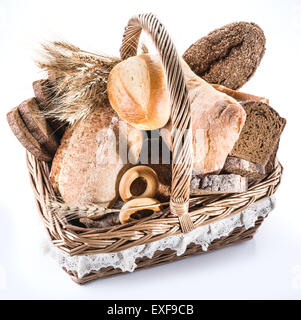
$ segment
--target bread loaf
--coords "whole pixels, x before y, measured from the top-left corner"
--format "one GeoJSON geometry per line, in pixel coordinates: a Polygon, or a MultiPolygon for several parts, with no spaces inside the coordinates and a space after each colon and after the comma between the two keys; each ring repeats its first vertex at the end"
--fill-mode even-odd
{"type": "MultiPolygon", "coordinates": [[[[194,156],[194,170],[205,173],[217,173],[222,169],[225,159],[237,140],[245,120],[245,111],[236,100],[225,94],[216,90],[209,84],[194,74],[183,59],[182,64],[191,104],[194,156]]],[[[158,56],[144,54],[139,56],[129,58],[115,66],[111,72],[109,79],[108,92],[110,101],[121,118],[139,128],[155,129],[165,124],[169,117],[170,109],[168,101],[168,93],[166,85],[166,79],[161,62],[158,56]]],[[[167,145],[171,148],[171,125],[169,122],[161,133],[167,145]]]]}
{"type": "Polygon", "coordinates": [[[231,174],[226,175],[222,174],[220,175],[209,175],[204,177],[198,176],[193,176],[191,183],[191,194],[194,195],[219,194],[226,193],[240,193],[248,191],[248,179],[239,175],[231,174]]]}
{"type": "Polygon", "coordinates": [[[71,206],[84,205],[88,203],[97,203],[101,205],[108,206],[112,204],[118,195],[118,180],[124,171],[131,163],[135,163],[138,159],[142,143],[142,135],[140,131],[128,125],[119,119],[113,109],[107,105],[103,105],[98,108],[86,118],[69,127],[64,135],[60,146],[53,160],[51,171],[51,181],[55,189],[63,198],[66,203],[71,206]]]}
{"type": "Polygon", "coordinates": [[[223,170],[229,173],[237,174],[252,179],[260,179],[264,178],[265,174],[265,168],[262,164],[255,163],[239,158],[228,156],[225,163],[223,170]]]}
{"type": "Polygon", "coordinates": [[[32,135],[38,142],[41,146],[47,150],[50,155],[54,155],[58,147],[58,144],[56,140],[55,136],[53,132],[44,116],[40,112],[39,107],[35,98],[30,99],[26,100],[19,105],[18,109],[22,118],[28,129],[32,135]]]}
{"type": "MultiPolygon", "coordinates": [[[[182,65],[191,104],[192,132],[194,159],[193,169],[198,174],[211,174],[220,172],[228,155],[231,151],[234,145],[237,140],[244,125],[246,114],[243,108],[236,100],[225,94],[216,90],[208,83],[194,74],[183,60],[182,65]]],[[[171,123],[169,122],[165,128],[161,129],[161,133],[167,145],[171,146],[171,123]]]]}
{"type": "Polygon", "coordinates": [[[193,71],[209,83],[220,84],[234,90],[238,89],[246,83],[255,72],[262,58],[265,51],[265,38],[263,30],[259,26],[254,23],[242,22],[236,22],[224,26],[211,32],[206,36],[200,39],[190,46],[185,52],[183,57],[193,71]]]}
{"type": "Polygon", "coordinates": [[[47,161],[45,162],[51,161],[52,157],[50,155],[47,150],[43,149],[39,143],[32,135],[29,131],[22,119],[18,110],[18,108],[14,108],[14,109],[7,113],[7,120],[10,127],[13,132],[21,144],[38,159],[42,161],[47,161]]]}
{"type": "Polygon", "coordinates": [[[226,94],[230,96],[236,100],[240,102],[248,101],[252,100],[253,101],[258,101],[263,102],[267,104],[269,103],[269,100],[268,99],[263,97],[259,97],[254,95],[242,92],[237,90],[233,90],[221,85],[216,84],[212,84],[213,87],[217,90],[226,94]]]}
{"type": "Polygon", "coordinates": [[[231,156],[240,158],[266,166],[279,141],[282,132],[285,126],[286,122],[285,118],[281,118],[277,112],[267,104],[260,102],[249,101],[242,104],[247,114],[247,119],[239,138],[231,152],[231,156]]]}
{"type": "Polygon", "coordinates": [[[163,69],[160,62],[159,56],[146,54],[128,58],[116,65],[111,71],[109,76],[107,89],[110,103],[113,108],[117,113],[119,117],[138,129],[151,130],[163,127],[167,122],[170,116],[170,111],[169,94],[167,88],[166,80],[163,69]]]}

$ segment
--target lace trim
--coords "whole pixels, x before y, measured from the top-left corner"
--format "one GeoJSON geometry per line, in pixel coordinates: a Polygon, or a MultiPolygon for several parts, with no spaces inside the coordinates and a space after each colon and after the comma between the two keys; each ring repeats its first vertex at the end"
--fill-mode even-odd
{"type": "Polygon", "coordinates": [[[114,253],[105,253],[89,255],[74,256],[70,257],[49,242],[45,247],[46,251],[58,261],[59,265],[69,271],[76,271],[80,279],[92,271],[97,271],[103,268],[109,267],[118,268],[125,272],[133,272],[137,266],[135,262],[137,258],[145,257],[152,258],[154,254],[157,250],[163,251],[167,248],[176,251],[177,256],[181,255],[185,252],[188,245],[192,243],[197,244],[202,246],[202,250],[207,251],[209,246],[213,240],[229,235],[236,227],[244,227],[248,229],[254,226],[256,221],[260,217],[265,217],[274,208],[274,197],[270,197],[254,204],[240,213],[232,216],[195,229],[188,233],[171,236],[165,238],[151,243],[137,246],[114,253]]]}

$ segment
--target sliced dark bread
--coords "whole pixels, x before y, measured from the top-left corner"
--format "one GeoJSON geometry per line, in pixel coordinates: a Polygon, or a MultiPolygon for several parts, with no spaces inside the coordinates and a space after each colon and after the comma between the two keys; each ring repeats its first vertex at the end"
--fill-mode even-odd
{"type": "Polygon", "coordinates": [[[240,193],[248,191],[248,178],[239,175],[233,174],[221,174],[219,175],[208,175],[203,177],[201,176],[193,176],[190,187],[191,191],[191,194],[196,195],[214,194],[231,193],[240,193]]]}
{"type": "Polygon", "coordinates": [[[24,123],[17,108],[14,108],[14,109],[7,113],[7,119],[9,126],[10,124],[11,129],[22,145],[38,159],[44,161],[51,161],[52,157],[47,152],[47,151],[42,149],[39,143],[31,134],[24,123]]]}
{"type": "Polygon", "coordinates": [[[239,138],[230,154],[232,156],[244,159],[248,161],[260,164],[264,166],[267,164],[279,141],[282,132],[286,124],[286,120],[280,117],[276,111],[268,105],[262,102],[254,101],[250,101],[241,103],[246,111],[247,115],[246,121],[242,130],[239,138]]]}
{"type": "Polygon", "coordinates": [[[18,109],[23,120],[29,131],[32,135],[38,142],[41,146],[47,150],[49,154],[54,155],[58,147],[58,144],[52,129],[47,122],[45,118],[41,113],[39,107],[35,98],[30,99],[26,100],[19,105],[18,109]]]}
{"type": "Polygon", "coordinates": [[[49,98],[51,95],[51,87],[50,83],[48,79],[43,79],[32,82],[32,85],[35,97],[39,105],[42,110],[46,108],[49,102],[49,98]]]}
{"type": "MultiPolygon", "coordinates": [[[[32,85],[35,97],[38,103],[40,110],[45,111],[50,110],[53,108],[52,99],[54,95],[53,86],[53,85],[49,79],[43,79],[35,81],[34,81],[32,85]]],[[[54,133],[59,141],[62,137],[64,133],[67,126],[68,125],[56,119],[52,118],[47,118],[47,120],[54,133]]]]}
{"type": "Polygon", "coordinates": [[[251,179],[260,179],[264,178],[265,174],[265,168],[262,164],[255,163],[239,158],[228,156],[225,162],[223,170],[228,173],[238,174],[239,175],[250,178],[251,179]]]}
{"type": "Polygon", "coordinates": [[[272,172],[275,166],[275,163],[277,151],[279,146],[279,141],[275,148],[270,157],[270,158],[265,167],[265,171],[267,175],[268,174],[272,172]]]}

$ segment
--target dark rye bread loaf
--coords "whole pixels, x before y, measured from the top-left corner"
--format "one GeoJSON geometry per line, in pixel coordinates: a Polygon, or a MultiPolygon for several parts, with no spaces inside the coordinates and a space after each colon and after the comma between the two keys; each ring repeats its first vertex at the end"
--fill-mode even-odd
{"type": "MultiPolygon", "coordinates": [[[[54,96],[53,85],[49,79],[43,79],[32,82],[32,85],[35,97],[38,103],[40,110],[45,111],[49,110],[53,107],[52,100],[54,96]]],[[[61,139],[68,125],[56,119],[47,117],[47,121],[56,137],[58,141],[59,140],[61,139]]]]}
{"type": "Polygon", "coordinates": [[[236,22],[224,26],[211,32],[206,36],[200,39],[190,46],[184,53],[183,58],[194,72],[208,82],[214,84],[220,84],[234,90],[242,87],[251,77],[255,72],[262,58],[265,51],[265,44],[266,40],[262,29],[254,23],[242,22],[236,22]]]}
{"type": "Polygon", "coordinates": [[[239,158],[228,156],[225,162],[223,170],[224,172],[236,174],[253,179],[260,179],[264,178],[265,174],[265,168],[262,164],[255,163],[239,158]]]}
{"type": "Polygon", "coordinates": [[[54,155],[58,147],[58,144],[55,137],[53,131],[47,122],[45,118],[41,113],[39,107],[35,98],[30,99],[26,100],[19,105],[18,109],[23,120],[29,131],[32,135],[38,142],[41,146],[41,147],[46,149],[50,155],[54,155]]]}
{"type": "Polygon", "coordinates": [[[11,129],[21,144],[38,159],[46,162],[51,161],[51,157],[47,152],[47,151],[42,149],[39,143],[32,135],[27,128],[22,119],[18,110],[18,108],[14,108],[14,109],[7,113],[7,119],[9,126],[10,124],[11,129]]]}
{"type": "Polygon", "coordinates": [[[276,111],[268,105],[262,102],[250,101],[241,103],[247,114],[246,121],[239,138],[231,152],[229,155],[266,166],[277,146],[282,132],[286,124],[286,120],[280,117],[276,111]]]}

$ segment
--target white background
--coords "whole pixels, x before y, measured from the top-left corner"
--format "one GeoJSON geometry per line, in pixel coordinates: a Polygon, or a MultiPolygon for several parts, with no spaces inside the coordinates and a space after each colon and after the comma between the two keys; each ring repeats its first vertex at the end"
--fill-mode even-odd
{"type": "Polygon", "coordinates": [[[168,1],[164,0],[138,1],[123,0],[103,1],[64,1],[60,0],[42,1],[22,1],[0,0],[0,86],[1,98],[0,135],[1,141],[0,218],[0,298],[5,299],[205,299],[301,299],[301,267],[300,150],[301,104],[300,94],[301,66],[300,62],[301,52],[300,38],[301,30],[301,0],[271,1],[198,1],[168,1]],[[271,105],[288,121],[282,137],[278,156],[285,168],[282,184],[276,195],[277,207],[264,222],[253,240],[209,254],[189,258],[182,261],[134,273],[101,280],[82,286],[75,284],[42,249],[45,233],[36,209],[25,163],[25,152],[7,125],[5,115],[9,110],[33,95],[31,84],[42,76],[33,61],[35,49],[39,48],[39,42],[44,40],[65,39],[87,50],[118,55],[123,29],[132,14],[150,12],[156,14],[168,29],[180,54],[192,43],[212,30],[234,21],[254,21],[262,27],[267,37],[266,53],[260,66],[254,77],[244,86],[243,91],[268,97],[271,105]]]}

